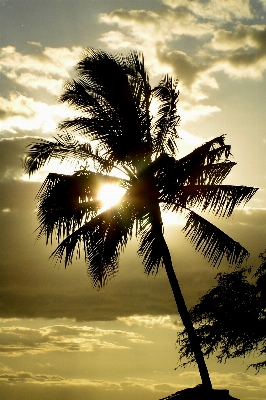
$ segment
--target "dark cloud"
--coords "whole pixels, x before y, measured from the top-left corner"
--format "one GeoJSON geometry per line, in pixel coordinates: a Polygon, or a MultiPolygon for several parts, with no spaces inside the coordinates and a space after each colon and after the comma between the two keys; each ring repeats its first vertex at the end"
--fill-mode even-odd
{"type": "MultiPolygon", "coordinates": [[[[6,98],[8,98],[11,92],[16,91],[21,91],[23,87],[14,82],[14,80],[6,76],[6,74],[1,71],[0,72],[0,81],[1,93],[1,97],[6,98]]],[[[2,118],[0,114],[0,119],[2,118]]]]}
{"type": "Polygon", "coordinates": [[[157,53],[158,59],[162,64],[166,64],[170,65],[173,69],[173,75],[179,79],[181,83],[188,87],[191,87],[199,77],[199,75],[207,69],[206,65],[201,64],[196,62],[193,58],[189,57],[186,53],[176,50],[169,52],[161,52],[159,48],[157,53]]]}
{"type": "MultiPolygon", "coordinates": [[[[23,174],[22,161],[24,153],[25,155],[27,145],[31,143],[34,139],[27,136],[25,137],[14,137],[7,139],[0,139],[0,181],[7,181],[20,179],[23,174]]],[[[1,197],[4,196],[6,197],[8,195],[8,191],[3,188],[1,191],[0,200],[1,205],[1,197]]]]}

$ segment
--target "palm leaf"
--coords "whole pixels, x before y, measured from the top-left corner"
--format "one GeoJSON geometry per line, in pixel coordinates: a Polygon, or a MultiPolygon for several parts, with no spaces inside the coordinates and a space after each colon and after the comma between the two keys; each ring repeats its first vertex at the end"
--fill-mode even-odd
{"type": "Polygon", "coordinates": [[[158,167],[155,173],[157,179],[157,183],[161,193],[161,200],[164,201],[174,202],[177,193],[179,193],[182,188],[187,186],[192,187],[206,185],[204,186],[220,185],[229,173],[235,164],[229,161],[221,163],[197,166],[192,170],[184,171],[182,165],[180,166],[179,161],[177,161],[172,158],[165,157],[165,160],[158,167]]]}
{"type": "Polygon", "coordinates": [[[96,163],[103,170],[109,172],[113,167],[111,161],[98,154],[97,150],[93,150],[92,146],[88,143],[81,143],[70,134],[68,133],[59,135],[52,140],[48,140],[40,139],[39,141],[29,145],[23,165],[25,172],[31,175],[40,169],[53,158],[62,161],[66,160],[76,164],[82,163],[86,163],[90,160],[96,163]]]}
{"type": "Polygon", "coordinates": [[[162,234],[163,226],[159,205],[151,201],[151,203],[147,207],[148,211],[142,218],[139,222],[139,226],[138,235],[140,238],[140,243],[138,253],[143,259],[144,269],[146,274],[154,273],[156,274],[160,266],[163,265],[164,251],[164,239],[162,234]]]}
{"type": "Polygon", "coordinates": [[[186,236],[195,247],[196,250],[200,252],[215,266],[219,266],[223,257],[225,256],[230,265],[234,265],[238,266],[249,256],[249,252],[239,244],[218,228],[194,212],[190,210],[186,224],[182,231],[186,233],[186,236]]]}
{"type": "Polygon", "coordinates": [[[132,234],[134,218],[126,202],[103,212],[95,217],[71,234],[61,242],[51,256],[59,260],[65,259],[65,265],[71,263],[76,249],[79,257],[81,244],[83,243],[86,260],[88,264],[88,271],[94,285],[100,287],[106,283],[108,279],[115,275],[118,265],[118,258],[121,251],[127,243],[128,239],[132,234]]]}
{"type": "Polygon", "coordinates": [[[159,85],[152,90],[152,97],[159,102],[158,115],[152,126],[153,144],[153,151],[157,156],[163,153],[168,153],[173,156],[175,156],[177,151],[176,140],[178,136],[176,129],[181,117],[177,113],[177,105],[179,93],[176,89],[177,82],[173,82],[171,77],[166,75],[159,85]]]}
{"type": "Polygon", "coordinates": [[[70,106],[77,110],[87,113],[100,114],[102,110],[101,107],[100,100],[105,101],[100,96],[96,96],[91,90],[89,90],[82,80],[83,79],[72,79],[68,81],[64,84],[63,91],[59,98],[59,102],[66,103],[70,106]]]}
{"type": "MultiPolygon", "coordinates": [[[[177,186],[176,193],[172,192],[170,196],[167,194],[165,202],[165,209],[175,211],[179,211],[183,208],[188,209],[186,208],[196,207],[203,211],[212,211],[216,216],[225,217],[231,216],[235,208],[242,204],[244,206],[251,198],[255,194],[257,190],[256,188],[243,186],[221,185],[187,185],[178,187],[177,186]],[[167,201],[167,198],[171,198],[171,201],[167,201]]],[[[164,199],[162,195],[160,199],[164,199]]]]}
{"type": "Polygon", "coordinates": [[[49,238],[52,243],[53,234],[55,234],[58,242],[63,238],[69,235],[99,212],[100,204],[97,198],[98,191],[101,185],[105,183],[113,183],[119,181],[118,178],[113,177],[99,173],[95,173],[86,171],[79,171],[72,175],[56,174],[49,174],[42,185],[37,195],[37,200],[39,201],[37,215],[40,223],[39,228],[39,232],[38,239],[44,234],[48,243],[49,238]]]}
{"type": "Polygon", "coordinates": [[[217,139],[206,143],[192,152],[187,156],[177,160],[172,157],[165,155],[156,160],[157,166],[154,170],[161,192],[162,191],[164,199],[173,200],[172,198],[182,185],[214,185],[221,184],[228,175],[235,163],[228,160],[227,157],[230,155],[228,146],[223,145],[223,137],[215,138],[217,139]],[[224,157],[224,161],[219,162],[223,155],[224,157]]]}
{"type": "MultiPolygon", "coordinates": [[[[139,99],[136,104],[135,97],[141,87],[137,90],[136,84],[140,80],[135,80],[135,87],[133,91],[127,73],[133,64],[132,60],[134,56],[111,55],[105,52],[95,50],[90,48],[85,51],[83,59],[78,64],[77,68],[78,72],[78,79],[72,85],[78,85],[81,95],[85,92],[87,97],[93,97],[91,103],[94,109],[88,111],[95,113],[92,117],[94,121],[94,138],[99,140],[108,147],[110,152],[113,153],[115,158],[120,160],[135,159],[139,156],[139,152],[143,155],[143,148],[147,147],[144,140],[144,134],[147,127],[143,122],[143,115],[139,113],[139,99]],[[95,129],[97,117],[101,116],[99,123],[99,127],[104,121],[106,129],[95,129]]],[[[79,95],[73,94],[74,99],[71,98],[72,93],[76,91],[70,86],[70,90],[66,88],[67,93],[61,95],[61,101],[66,101],[74,104],[76,108],[83,111],[84,107],[85,101],[79,102],[79,95]]],[[[76,128],[82,129],[77,123],[84,123],[84,119],[75,119],[76,128]]],[[[134,65],[141,66],[141,60],[137,64],[135,55],[134,65]]],[[[89,132],[88,126],[84,125],[84,130],[89,132]]],[[[89,114],[85,117],[90,119],[89,114]]],[[[147,91],[147,83],[145,87],[147,91]]]]}
{"type": "Polygon", "coordinates": [[[194,185],[217,185],[222,183],[231,171],[231,170],[237,163],[227,160],[224,162],[220,162],[211,164],[203,165],[198,166],[192,170],[190,175],[187,179],[187,184],[194,185]]]}
{"type": "Polygon", "coordinates": [[[148,75],[144,65],[144,58],[142,54],[138,54],[135,52],[131,52],[127,58],[127,62],[124,68],[128,76],[129,82],[135,105],[138,114],[139,124],[139,129],[141,130],[143,139],[143,145],[146,149],[145,153],[152,152],[152,144],[150,130],[150,109],[151,93],[152,93],[148,75]]]}
{"type": "Polygon", "coordinates": [[[215,163],[220,162],[223,158],[223,161],[227,160],[231,154],[231,145],[225,145],[225,136],[223,135],[215,138],[205,143],[197,148],[186,156],[177,161],[180,163],[180,168],[182,164],[184,170],[191,170],[195,166],[206,165],[215,163]]]}
{"type": "Polygon", "coordinates": [[[121,66],[127,75],[137,110],[144,115],[149,113],[150,98],[151,94],[151,89],[147,72],[144,65],[144,59],[143,55],[135,52],[130,52],[126,58],[126,62],[121,66]]]}

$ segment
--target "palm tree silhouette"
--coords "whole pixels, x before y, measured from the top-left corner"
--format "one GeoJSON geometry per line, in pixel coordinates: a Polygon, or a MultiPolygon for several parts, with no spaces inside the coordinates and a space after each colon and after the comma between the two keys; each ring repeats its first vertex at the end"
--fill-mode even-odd
{"type": "Polygon", "coordinates": [[[72,262],[73,256],[83,248],[90,275],[95,286],[101,287],[117,272],[119,255],[134,232],[139,239],[139,254],[142,258],[146,274],[156,273],[160,265],[165,268],[183,324],[187,332],[197,362],[203,385],[207,388],[212,387],[208,372],[173,266],[169,250],[164,237],[162,211],[185,212],[188,219],[183,230],[192,243],[213,265],[218,265],[224,255],[231,264],[239,265],[249,254],[243,247],[201,216],[194,210],[211,211],[216,215],[229,217],[238,204],[245,204],[257,190],[251,187],[220,185],[235,164],[229,160],[230,146],[225,144],[224,135],[214,138],[181,159],[177,159],[177,128],[180,118],[177,113],[178,94],[176,81],[167,75],[152,89],[145,69],[143,56],[133,52],[125,56],[88,48],[77,66],[76,78],[66,83],[60,101],[74,107],[77,113],[73,118],[62,122],[59,126],[61,133],[51,140],[40,140],[30,145],[24,163],[25,169],[30,176],[52,158],[77,161],[78,170],[71,175],[50,173],[45,180],[37,196],[38,203],[39,237],[45,235],[47,243],[56,237],[58,245],[52,256],[60,260],[64,259],[66,265],[72,262]],[[97,196],[100,185],[109,182],[116,182],[125,189],[125,194],[118,204],[102,212],[97,196]],[[158,112],[154,118],[150,112],[151,102],[157,102],[158,112]],[[121,178],[115,177],[114,171],[119,171],[121,178]]]}

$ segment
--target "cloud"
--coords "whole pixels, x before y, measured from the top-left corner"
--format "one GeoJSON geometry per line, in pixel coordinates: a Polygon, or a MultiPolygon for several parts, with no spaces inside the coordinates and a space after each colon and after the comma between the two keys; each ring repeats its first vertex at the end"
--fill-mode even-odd
{"type": "Polygon", "coordinates": [[[157,326],[158,327],[176,330],[180,329],[180,330],[184,328],[182,327],[178,327],[178,325],[176,321],[174,322],[169,315],[162,316],[140,315],[132,315],[134,316],[124,317],[119,317],[116,319],[125,323],[125,324],[129,326],[136,325],[142,326],[148,328],[153,328],[157,326]]]}
{"type": "MultiPolygon", "coordinates": [[[[181,373],[178,377],[178,381],[174,383],[161,378],[156,380],[136,377],[124,377],[119,382],[112,379],[65,378],[59,375],[43,374],[37,374],[25,371],[19,371],[0,374],[1,390],[10,396],[6,398],[18,398],[21,393],[28,396],[27,399],[33,399],[37,397],[39,392],[38,387],[45,386],[45,393],[49,395],[49,398],[61,398],[63,393],[64,398],[71,399],[67,396],[69,392],[73,396],[72,388],[75,388],[75,397],[84,400],[88,398],[103,400],[108,397],[112,400],[119,399],[119,400],[126,399],[143,398],[150,400],[157,398],[162,398],[186,387],[191,387],[198,383],[198,372],[187,372],[181,373]],[[67,392],[62,392],[66,387],[67,392]]],[[[230,395],[251,399],[256,398],[261,399],[265,398],[265,386],[264,377],[253,377],[244,373],[224,373],[219,374],[215,372],[211,374],[213,385],[218,389],[230,388],[230,395]]]]}
{"type": "Polygon", "coordinates": [[[13,92],[8,99],[0,98],[0,116],[2,117],[0,121],[0,128],[2,132],[5,132],[15,134],[17,129],[27,131],[36,131],[40,128],[43,133],[54,130],[56,126],[55,122],[52,117],[52,109],[48,105],[18,93],[13,92]]]}
{"type": "Polygon", "coordinates": [[[164,8],[159,12],[153,12],[142,10],[135,10],[127,11],[122,9],[114,11],[109,14],[100,14],[100,21],[105,24],[118,26],[119,30],[104,33],[100,40],[112,50],[123,49],[135,49],[144,52],[146,64],[151,77],[163,75],[168,72],[179,79],[179,86],[182,96],[182,101],[188,101],[195,113],[184,113],[181,120],[184,122],[190,119],[196,119],[203,115],[206,115],[216,111],[218,108],[207,106],[202,106],[196,110],[194,103],[207,97],[203,92],[202,87],[207,86],[214,88],[218,87],[216,80],[210,76],[209,69],[210,65],[206,60],[206,56],[196,58],[187,54],[185,51],[177,50],[169,51],[169,44],[176,42],[176,46],[179,46],[178,41],[183,37],[193,37],[197,42],[202,37],[208,37],[214,30],[213,24],[206,22],[202,23],[198,21],[196,15],[184,7],[176,11],[164,8]]]}
{"type": "Polygon", "coordinates": [[[221,2],[217,0],[207,1],[165,0],[164,7],[157,11],[119,9],[107,14],[100,14],[100,22],[110,25],[115,25],[118,29],[105,32],[100,39],[108,47],[113,50],[124,49],[136,49],[144,52],[147,67],[152,78],[159,75],[169,73],[178,78],[182,100],[193,111],[189,113],[184,112],[183,122],[192,121],[219,111],[219,107],[207,104],[199,106],[196,102],[209,98],[206,89],[219,89],[219,83],[216,73],[221,71],[231,78],[247,79],[261,79],[266,69],[265,44],[265,38],[266,26],[257,24],[255,9],[247,2],[236,2],[232,0],[221,2]]]}
{"type": "MultiPolygon", "coordinates": [[[[56,388],[64,388],[65,387],[69,389],[76,387],[81,390],[86,388],[90,390],[86,392],[85,397],[82,391],[76,394],[80,399],[93,398],[105,399],[108,392],[108,398],[115,399],[134,398],[134,393],[140,398],[144,398],[149,400],[156,396],[161,398],[189,386],[193,386],[193,380],[197,385],[198,379],[198,372],[184,372],[179,375],[179,382],[175,383],[164,381],[159,382],[151,379],[144,379],[136,377],[132,377],[124,378],[119,382],[112,380],[103,379],[69,378],[65,378],[59,375],[44,374],[39,374],[25,371],[9,372],[0,374],[0,381],[3,390],[3,384],[10,385],[13,394],[18,386],[22,392],[26,392],[31,385],[43,386],[48,387],[53,387],[53,392],[49,392],[55,396],[56,388]],[[96,389],[96,392],[90,391],[96,389]]],[[[263,376],[259,376],[254,377],[244,373],[218,373],[212,372],[211,376],[213,384],[216,389],[230,388],[230,394],[238,397],[245,394],[245,398],[264,398],[265,394],[265,380],[263,376]]]]}
{"type": "Polygon", "coordinates": [[[147,344],[152,342],[146,340],[141,334],[124,330],[110,330],[96,328],[88,326],[53,325],[37,329],[29,328],[18,326],[4,327],[0,328],[0,355],[10,357],[17,357],[26,354],[37,354],[51,352],[91,352],[97,349],[122,350],[126,350],[131,347],[130,343],[147,344]],[[119,345],[117,341],[119,337],[119,345]]]}
{"type": "Polygon", "coordinates": [[[113,11],[109,14],[100,14],[99,18],[100,22],[110,25],[117,25],[120,30],[124,30],[126,32],[116,31],[112,31],[104,33],[100,40],[114,50],[120,48],[136,49],[141,50],[145,49],[145,53],[149,55],[146,61],[148,66],[154,74],[158,74],[162,73],[162,66],[157,62],[156,51],[159,46],[161,51],[166,50],[168,42],[178,39],[181,35],[200,37],[213,32],[213,26],[207,22],[202,23],[198,21],[194,14],[184,7],[177,12],[167,9],[163,9],[159,12],[143,10],[126,10],[122,9],[113,11]]]}
{"type": "Polygon", "coordinates": [[[0,383],[7,383],[12,385],[20,383],[28,383],[49,384],[53,384],[64,381],[65,379],[57,375],[34,374],[33,373],[21,371],[22,372],[12,373],[6,373],[0,374],[0,383]]]}
{"type": "Polygon", "coordinates": [[[209,45],[209,48],[216,51],[216,60],[213,64],[212,70],[215,71],[222,70],[230,76],[234,78],[238,78],[261,79],[266,69],[266,26],[264,25],[250,26],[239,24],[234,31],[231,31],[223,29],[217,31],[214,35],[212,40],[209,45]]]}
{"type": "Polygon", "coordinates": [[[31,97],[23,95],[17,92],[11,92],[8,98],[0,97],[0,130],[1,134],[6,136],[15,135],[19,135],[21,131],[24,137],[25,132],[31,132],[43,134],[47,134],[55,131],[59,121],[70,117],[74,115],[74,111],[70,109],[65,104],[56,104],[50,105],[45,102],[37,101],[31,97]]]}
{"type": "Polygon", "coordinates": [[[206,19],[210,19],[216,21],[230,22],[239,19],[246,18],[248,19],[253,17],[249,5],[250,1],[243,1],[237,2],[234,0],[227,0],[226,2],[222,2],[218,0],[195,0],[189,2],[185,0],[163,0],[163,3],[175,9],[181,7],[185,7],[199,17],[206,19]]]}
{"type": "Polygon", "coordinates": [[[211,116],[215,113],[222,111],[219,107],[215,106],[206,105],[200,104],[192,104],[187,101],[184,101],[180,107],[179,111],[181,116],[182,116],[182,122],[184,123],[188,121],[196,121],[202,117],[211,116]]]}
{"type": "Polygon", "coordinates": [[[28,131],[38,132],[42,134],[53,132],[56,128],[60,120],[70,117],[74,113],[66,106],[61,104],[57,104],[56,97],[60,94],[64,81],[70,78],[73,69],[80,57],[81,51],[81,47],[64,48],[54,48],[48,47],[44,48],[40,45],[32,44],[28,50],[27,54],[19,53],[14,46],[8,46],[1,49],[0,62],[0,70],[1,78],[4,84],[4,90],[0,99],[0,131],[1,135],[20,134],[18,133],[28,131]]]}
{"type": "MultiPolygon", "coordinates": [[[[258,375],[250,374],[246,372],[222,372],[222,367],[220,367],[221,372],[211,371],[211,377],[212,383],[215,389],[230,389],[230,395],[238,398],[253,399],[264,399],[266,394],[265,375],[258,375]]],[[[186,371],[180,374],[180,379],[184,382],[187,380],[193,380],[197,381],[197,372],[190,371],[186,371]]],[[[228,368],[226,363],[225,370],[230,368],[228,362],[228,368]]]]}
{"type": "Polygon", "coordinates": [[[38,51],[36,51],[36,46],[34,46],[34,52],[27,54],[23,54],[17,51],[14,46],[9,46],[1,48],[0,65],[0,71],[15,82],[28,88],[33,88],[35,89],[41,87],[53,94],[58,94],[59,83],[63,82],[61,81],[69,78],[69,71],[72,70],[80,57],[82,49],[81,47],[63,48],[55,48],[47,47],[43,49],[41,46],[38,46],[38,51]],[[28,73],[36,77],[33,81],[26,79],[28,73]],[[36,82],[37,77],[41,80],[37,86],[36,82]],[[60,80],[56,87],[55,85],[56,80],[60,80]],[[51,79],[51,84],[47,85],[47,84],[51,79]]]}
{"type": "Polygon", "coordinates": [[[230,387],[235,390],[237,389],[240,393],[249,392],[249,395],[253,396],[257,392],[260,396],[264,394],[265,397],[266,393],[265,376],[254,376],[243,372],[227,373],[223,373],[213,372],[212,375],[212,381],[214,385],[218,388],[230,387]]]}
{"type": "MultiPolygon", "coordinates": [[[[89,387],[97,389],[103,389],[111,394],[113,392],[115,393],[123,391],[123,395],[128,394],[133,390],[140,389],[144,389],[153,393],[168,393],[177,389],[177,387],[183,388],[183,386],[170,383],[158,383],[153,380],[135,377],[133,378],[124,378],[121,382],[117,382],[108,380],[100,380],[96,379],[94,380],[78,378],[67,379],[58,375],[40,374],[36,374],[29,372],[22,371],[18,372],[8,372],[0,374],[0,383],[4,383],[12,385],[18,385],[22,383],[27,384],[47,385],[66,386],[70,388],[74,386],[83,387],[89,387]]],[[[97,392],[100,397],[102,392],[97,392]]]]}
{"type": "Polygon", "coordinates": [[[128,10],[122,9],[113,11],[109,14],[105,13],[100,14],[99,18],[100,22],[108,24],[115,24],[121,28],[126,28],[131,35],[137,40],[141,39],[147,41],[162,42],[178,35],[198,36],[205,35],[211,32],[213,28],[212,24],[206,22],[202,23],[198,21],[194,14],[189,9],[182,7],[177,11],[173,11],[169,9],[162,9],[161,11],[157,12],[145,10],[128,10]]]}

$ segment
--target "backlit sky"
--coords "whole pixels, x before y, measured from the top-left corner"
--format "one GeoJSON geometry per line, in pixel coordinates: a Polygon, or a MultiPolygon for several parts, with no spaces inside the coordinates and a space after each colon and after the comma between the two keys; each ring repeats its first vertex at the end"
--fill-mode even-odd
{"type": "MultiPolygon", "coordinates": [[[[56,101],[64,81],[70,77],[84,47],[93,47],[122,52],[137,50],[143,52],[153,86],[167,72],[179,79],[181,124],[178,130],[180,137],[180,156],[190,151],[205,141],[225,133],[227,143],[232,145],[233,161],[238,162],[226,182],[233,184],[259,187],[259,191],[245,209],[236,212],[232,219],[215,222],[251,252],[250,264],[258,265],[258,256],[266,246],[266,164],[265,160],[266,138],[266,108],[265,104],[266,82],[266,0],[192,0],[131,0],[0,0],[0,307],[0,398],[14,400],[70,400],[74,399],[85,400],[157,400],[185,387],[201,383],[196,368],[176,369],[179,350],[175,348],[176,334],[182,327],[178,317],[168,282],[163,269],[154,277],[145,277],[140,259],[136,255],[137,244],[133,239],[121,258],[119,275],[101,291],[93,290],[83,261],[77,261],[67,269],[48,260],[52,248],[45,246],[44,239],[35,244],[37,226],[34,197],[48,169],[29,180],[22,173],[21,158],[27,144],[39,137],[49,138],[54,134],[59,121],[71,115],[71,111],[56,101]]],[[[166,225],[166,234],[178,278],[189,307],[215,283],[216,272],[187,242],[181,233],[182,225],[177,223],[166,225]]],[[[217,364],[214,357],[207,360],[214,388],[230,388],[230,394],[243,400],[266,399],[266,375],[262,372],[258,375],[245,367],[255,359],[233,360],[224,365],[217,364]]]]}

